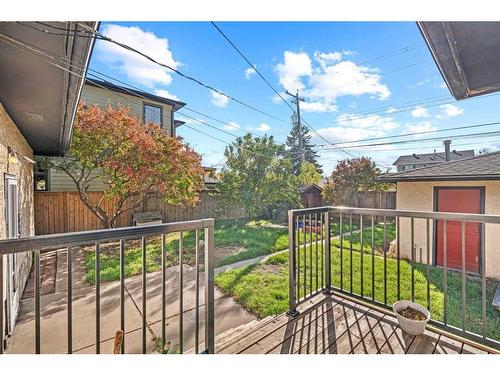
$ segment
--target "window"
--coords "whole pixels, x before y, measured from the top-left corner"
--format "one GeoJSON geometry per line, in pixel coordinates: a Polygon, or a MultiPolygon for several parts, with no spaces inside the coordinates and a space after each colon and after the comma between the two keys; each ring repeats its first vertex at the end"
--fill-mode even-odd
{"type": "Polygon", "coordinates": [[[39,162],[38,161],[34,167],[34,190],[37,191],[48,191],[49,176],[49,172],[48,168],[39,162]]]}
{"type": "Polygon", "coordinates": [[[162,121],[162,108],[163,107],[150,104],[148,104],[144,103],[143,108],[143,119],[144,123],[148,124],[151,123],[155,123],[159,126],[161,127],[163,126],[162,121]]]}

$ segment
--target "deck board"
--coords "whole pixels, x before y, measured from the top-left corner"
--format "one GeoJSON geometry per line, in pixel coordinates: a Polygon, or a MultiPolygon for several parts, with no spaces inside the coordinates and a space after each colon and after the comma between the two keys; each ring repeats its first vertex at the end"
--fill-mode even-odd
{"type": "Polygon", "coordinates": [[[408,335],[398,326],[397,319],[389,312],[352,299],[335,294],[330,296],[326,295],[319,295],[301,304],[299,310],[300,314],[295,317],[282,314],[264,322],[254,330],[248,332],[227,344],[219,346],[217,353],[267,354],[317,354],[321,353],[334,354],[421,354],[488,354],[485,348],[478,348],[441,331],[428,330],[421,336],[408,335]]]}

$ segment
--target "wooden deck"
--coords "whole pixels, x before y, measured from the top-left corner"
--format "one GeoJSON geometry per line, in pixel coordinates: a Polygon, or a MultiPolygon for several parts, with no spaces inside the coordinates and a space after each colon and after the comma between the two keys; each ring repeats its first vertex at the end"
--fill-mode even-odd
{"type": "Polygon", "coordinates": [[[443,333],[437,330],[427,329],[423,336],[412,336],[405,333],[399,328],[396,318],[390,313],[372,306],[336,295],[329,296],[321,295],[302,304],[300,315],[293,318],[283,314],[263,321],[251,329],[217,343],[217,353],[236,354],[374,354],[408,354],[412,353],[433,354],[488,354],[496,351],[443,333]]]}

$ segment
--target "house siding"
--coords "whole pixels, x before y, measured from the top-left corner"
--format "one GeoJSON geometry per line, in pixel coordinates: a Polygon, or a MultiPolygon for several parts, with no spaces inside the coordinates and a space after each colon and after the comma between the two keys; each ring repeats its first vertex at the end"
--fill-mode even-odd
{"type": "Polygon", "coordinates": [[[103,108],[107,107],[108,103],[115,107],[122,105],[130,108],[131,111],[138,119],[143,120],[143,104],[148,103],[162,107],[162,128],[170,135],[172,135],[172,106],[167,104],[143,99],[139,97],[122,93],[116,93],[111,90],[85,84],[83,88],[81,100],[87,104],[92,105],[97,105],[103,108]]]}
{"type": "MultiPolygon", "coordinates": [[[[8,146],[26,157],[33,158],[33,151],[0,102],[0,173],[1,177],[0,186],[0,239],[7,238],[5,196],[5,178],[6,174],[13,175],[16,177],[18,186],[19,208],[19,230],[22,237],[34,236],[33,165],[20,157],[17,163],[9,163],[8,158],[8,146]]],[[[31,265],[31,253],[24,253],[16,255],[15,263],[16,267],[15,273],[17,289],[21,292],[17,294],[19,298],[23,290],[28,277],[31,265]]],[[[1,307],[4,308],[7,295],[7,256],[3,257],[3,270],[4,280],[2,280],[4,300],[1,307]]],[[[13,305],[18,306],[20,300],[15,300],[13,305]]]]}
{"type": "MultiPolygon", "coordinates": [[[[485,214],[500,215],[500,181],[455,181],[451,182],[441,181],[431,181],[427,182],[397,182],[397,209],[403,210],[434,211],[434,187],[485,187],[485,214]]],[[[496,278],[500,278],[500,224],[485,224],[485,233],[486,271],[486,277],[496,278]]],[[[427,262],[426,250],[426,221],[423,219],[415,219],[414,242],[416,249],[416,260],[425,263],[427,262]]],[[[410,218],[400,218],[400,248],[401,257],[411,260],[411,227],[410,218]]],[[[431,223],[430,228],[430,263],[434,264],[434,229],[431,223]]]]}
{"type": "MultiPolygon", "coordinates": [[[[97,105],[105,109],[109,103],[114,107],[121,105],[129,107],[132,113],[141,121],[143,120],[143,103],[150,104],[162,107],[162,128],[166,131],[168,135],[172,135],[172,106],[162,103],[146,100],[135,96],[122,93],[116,93],[108,89],[88,85],[84,85],[82,93],[82,102],[91,105],[97,105]]],[[[77,191],[73,181],[68,175],[61,171],[53,169],[49,169],[49,184],[48,191],[60,192],[71,191],[77,191]]],[[[106,186],[101,179],[94,179],[89,184],[89,191],[104,191],[106,186]]]]}

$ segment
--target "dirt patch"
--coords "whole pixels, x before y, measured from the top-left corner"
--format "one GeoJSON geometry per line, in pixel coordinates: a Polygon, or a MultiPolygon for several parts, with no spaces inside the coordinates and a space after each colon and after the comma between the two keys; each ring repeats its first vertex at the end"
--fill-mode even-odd
{"type": "Polygon", "coordinates": [[[410,307],[407,307],[403,309],[398,311],[398,314],[408,319],[420,321],[422,321],[426,319],[425,315],[419,311],[410,307]]]}
{"type": "Polygon", "coordinates": [[[273,264],[259,264],[256,268],[255,270],[260,274],[279,274],[284,269],[283,265],[273,264]]]}
{"type": "Polygon", "coordinates": [[[234,255],[246,250],[244,247],[240,246],[236,246],[228,245],[229,246],[224,246],[216,247],[215,250],[215,259],[216,263],[219,260],[228,256],[234,255]]]}

